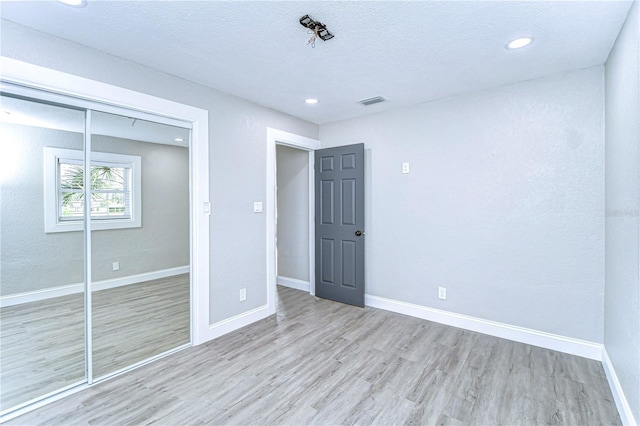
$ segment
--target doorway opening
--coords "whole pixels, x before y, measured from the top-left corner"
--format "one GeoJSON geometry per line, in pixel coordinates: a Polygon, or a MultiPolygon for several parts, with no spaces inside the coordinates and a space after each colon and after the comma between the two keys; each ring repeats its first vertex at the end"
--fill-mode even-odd
{"type": "Polygon", "coordinates": [[[309,166],[308,151],[283,145],[276,145],[276,272],[277,278],[275,284],[310,292],[310,276],[312,272],[309,265],[309,166]]]}
{"type": "Polygon", "coordinates": [[[267,290],[269,315],[276,313],[276,286],[278,282],[287,286],[307,291],[315,296],[315,247],[314,204],[315,200],[314,179],[314,150],[320,149],[320,141],[313,139],[274,129],[268,128],[267,137],[267,194],[265,211],[267,216],[267,290]],[[278,214],[277,166],[286,168],[283,178],[290,178],[288,183],[298,188],[306,182],[307,188],[306,197],[294,196],[293,191],[287,191],[280,187],[280,195],[286,193],[283,200],[286,211],[285,215],[295,222],[288,221],[291,227],[277,234],[278,214]],[[300,215],[299,207],[306,200],[307,204],[306,214],[300,215]],[[307,249],[303,254],[299,254],[300,246],[307,244],[307,249]],[[284,253],[278,253],[279,241],[287,246],[280,245],[280,249],[285,248],[284,253]],[[304,268],[309,281],[296,277],[304,277],[304,268]],[[306,181],[303,175],[306,171],[307,175],[306,181]],[[306,236],[301,235],[306,228],[306,236]],[[296,274],[287,278],[286,274],[296,274]],[[307,160],[305,165],[304,156],[307,160]]]}

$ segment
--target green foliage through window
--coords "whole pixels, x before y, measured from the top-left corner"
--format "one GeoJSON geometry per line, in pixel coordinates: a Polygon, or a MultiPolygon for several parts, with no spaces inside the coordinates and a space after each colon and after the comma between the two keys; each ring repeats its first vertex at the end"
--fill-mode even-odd
{"type": "MultiPolygon", "coordinates": [[[[91,201],[91,218],[124,218],[129,217],[130,194],[129,187],[129,169],[122,166],[92,165],[90,169],[91,201]]],[[[61,219],[72,219],[76,220],[84,216],[84,165],[71,162],[65,162],[61,160],[59,166],[61,219]]]]}

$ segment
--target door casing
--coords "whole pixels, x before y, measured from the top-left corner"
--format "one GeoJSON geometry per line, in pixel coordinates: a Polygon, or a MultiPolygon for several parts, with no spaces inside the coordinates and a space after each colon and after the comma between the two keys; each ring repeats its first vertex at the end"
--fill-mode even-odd
{"type": "Polygon", "coordinates": [[[276,218],[276,145],[282,145],[302,150],[307,151],[309,156],[309,266],[309,274],[310,294],[315,296],[315,223],[314,219],[315,209],[314,162],[314,151],[321,148],[320,141],[291,133],[267,127],[267,152],[266,201],[265,206],[266,220],[267,276],[267,295],[268,315],[276,313],[276,218]]]}

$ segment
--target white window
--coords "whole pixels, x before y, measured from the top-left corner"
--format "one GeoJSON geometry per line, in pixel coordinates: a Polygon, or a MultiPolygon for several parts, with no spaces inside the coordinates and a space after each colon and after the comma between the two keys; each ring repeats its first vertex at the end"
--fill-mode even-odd
{"type": "MultiPolygon", "coordinates": [[[[90,178],[91,186],[90,214],[92,221],[92,230],[100,230],[141,227],[141,157],[128,155],[97,152],[91,152],[90,178]]],[[[44,147],[45,215],[45,233],[76,231],[82,231],[85,205],[83,151],[48,147],[44,147]]]]}

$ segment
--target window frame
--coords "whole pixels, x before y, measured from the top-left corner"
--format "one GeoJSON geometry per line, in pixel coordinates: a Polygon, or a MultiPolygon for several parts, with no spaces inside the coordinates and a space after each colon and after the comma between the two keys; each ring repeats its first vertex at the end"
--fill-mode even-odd
{"type": "MultiPolygon", "coordinates": [[[[59,162],[83,162],[84,152],[80,150],[52,147],[44,147],[44,207],[45,233],[84,231],[83,219],[62,218],[60,209],[61,185],[59,177],[59,162]]],[[[91,224],[92,230],[102,230],[136,228],[141,227],[142,206],[141,199],[141,157],[139,156],[91,151],[91,165],[98,165],[112,164],[116,166],[130,168],[130,190],[131,196],[129,217],[92,217],[91,224]]]]}

